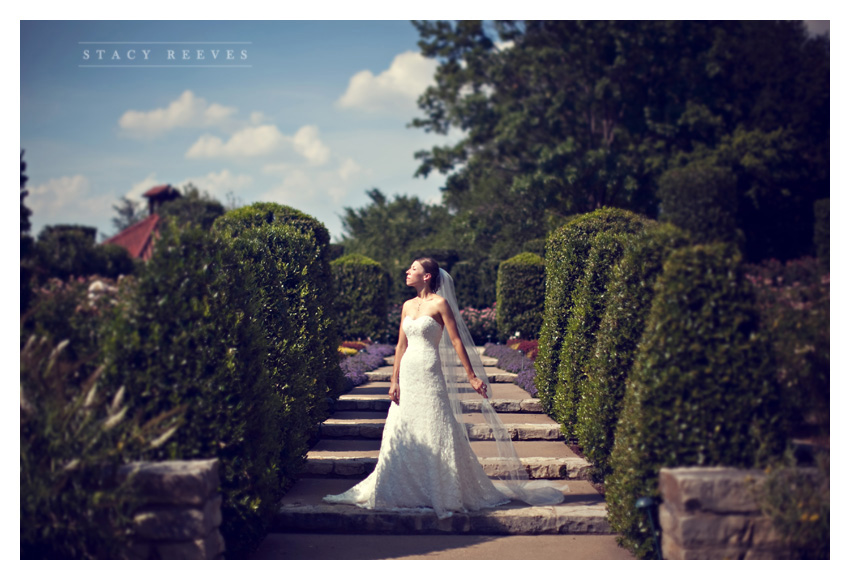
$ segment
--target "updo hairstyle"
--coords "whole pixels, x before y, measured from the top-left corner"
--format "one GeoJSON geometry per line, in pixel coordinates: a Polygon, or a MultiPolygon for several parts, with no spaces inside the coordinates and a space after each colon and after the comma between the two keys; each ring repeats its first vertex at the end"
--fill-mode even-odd
{"type": "Polygon", "coordinates": [[[430,274],[429,286],[432,292],[436,293],[439,288],[441,283],[440,270],[439,264],[433,258],[427,257],[424,257],[413,260],[420,263],[426,273],[430,274]]]}

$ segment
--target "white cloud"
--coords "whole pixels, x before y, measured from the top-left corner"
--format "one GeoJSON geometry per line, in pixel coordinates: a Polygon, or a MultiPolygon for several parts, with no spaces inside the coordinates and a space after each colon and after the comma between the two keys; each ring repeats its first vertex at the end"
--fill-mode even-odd
{"type": "Polygon", "coordinates": [[[338,170],[338,174],[342,180],[347,181],[352,177],[360,173],[365,173],[363,169],[354,161],[347,157],[342,163],[338,170]]]}
{"type": "Polygon", "coordinates": [[[409,114],[416,106],[416,100],[432,82],[437,66],[436,60],[426,58],[414,51],[408,51],[396,56],[388,69],[375,76],[371,71],[363,70],[351,77],[346,91],[337,102],[339,107],[364,110],[372,112],[389,112],[409,114]]]}
{"type": "Polygon", "coordinates": [[[206,175],[185,180],[180,184],[180,188],[190,183],[197,187],[201,191],[205,191],[215,198],[223,199],[226,194],[231,191],[236,192],[253,184],[253,178],[249,175],[241,174],[237,175],[232,173],[227,168],[217,173],[211,172],[206,175]]]}
{"type": "Polygon", "coordinates": [[[275,125],[262,125],[255,127],[249,127],[234,133],[226,143],[219,137],[208,134],[201,136],[186,152],[185,157],[193,159],[210,158],[240,158],[265,156],[277,150],[290,139],[283,135],[275,125]]]}
{"type": "Polygon", "coordinates": [[[90,180],[82,175],[75,175],[51,179],[43,184],[28,188],[29,194],[25,201],[34,213],[40,213],[53,215],[68,207],[78,203],[90,190],[90,180]]]}
{"type": "Polygon", "coordinates": [[[186,90],[178,98],[166,107],[147,111],[130,110],[124,113],[119,120],[119,126],[128,135],[134,137],[155,137],[177,128],[206,128],[218,126],[225,126],[232,122],[232,117],[237,109],[214,103],[208,104],[206,100],[200,97],[196,97],[191,90],[186,90]]]}
{"type": "Polygon", "coordinates": [[[317,165],[321,165],[327,162],[331,151],[320,141],[319,136],[318,128],[312,125],[308,125],[300,128],[293,137],[293,146],[296,152],[300,154],[312,164],[317,165]]]}

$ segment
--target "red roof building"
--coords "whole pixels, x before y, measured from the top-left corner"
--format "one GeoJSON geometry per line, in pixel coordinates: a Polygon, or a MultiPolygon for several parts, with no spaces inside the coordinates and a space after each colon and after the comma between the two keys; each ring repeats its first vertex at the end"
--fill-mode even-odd
{"type": "Polygon", "coordinates": [[[125,248],[133,258],[147,260],[152,256],[154,241],[158,234],[158,229],[162,218],[155,212],[162,204],[180,197],[180,193],[170,185],[163,185],[152,188],[142,195],[148,199],[148,206],[149,216],[125,229],[114,236],[105,240],[102,244],[114,244],[125,248]]]}

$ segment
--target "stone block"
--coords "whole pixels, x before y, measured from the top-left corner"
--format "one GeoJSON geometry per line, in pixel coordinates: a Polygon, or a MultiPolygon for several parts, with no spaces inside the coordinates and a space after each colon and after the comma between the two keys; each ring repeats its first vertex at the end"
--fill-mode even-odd
{"type": "Polygon", "coordinates": [[[129,478],[140,497],[161,504],[180,504],[201,505],[216,492],[219,484],[219,459],[207,460],[182,460],[159,462],[135,462],[122,466],[118,472],[118,479],[123,482],[129,478]]]}
{"type": "Polygon", "coordinates": [[[203,509],[170,507],[144,508],[134,516],[134,533],[139,539],[188,541],[206,537],[216,527],[221,524],[221,496],[217,496],[204,504],[203,509]]]}
{"type": "Polygon", "coordinates": [[[746,470],[723,467],[685,467],[683,468],[664,468],[660,469],[659,484],[660,491],[665,502],[681,505],[684,510],[689,511],[703,510],[721,513],[746,513],[759,510],[754,495],[764,477],[763,471],[755,470],[746,470]]]}
{"type": "Polygon", "coordinates": [[[191,559],[195,560],[208,559],[215,559],[224,552],[224,540],[217,528],[207,537],[185,542],[163,543],[157,545],[155,549],[158,556],[163,559],[176,560],[184,560],[191,559]]]}
{"type": "Polygon", "coordinates": [[[365,472],[366,466],[362,460],[356,458],[354,459],[339,459],[334,462],[333,471],[335,475],[346,476],[360,475],[365,472]]]}

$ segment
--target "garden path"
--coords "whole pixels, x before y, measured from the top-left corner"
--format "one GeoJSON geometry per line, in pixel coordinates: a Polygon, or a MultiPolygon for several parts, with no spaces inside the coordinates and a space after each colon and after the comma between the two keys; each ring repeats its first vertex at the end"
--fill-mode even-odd
{"type": "MultiPolygon", "coordinates": [[[[514,383],[516,375],[497,369],[495,359],[482,356],[492,388],[491,402],[512,435],[518,453],[532,479],[550,479],[554,485],[567,483],[564,503],[556,506],[530,506],[517,501],[506,505],[438,520],[434,514],[400,513],[321,503],[323,495],[341,493],[372,471],[377,460],[384,420],[390,403],[387,395],[392,368],[392,356],[385,360],[387,365],[367,374],[370,380],[338,398],[334,414],[322,425],[320,439],[309,452],[302,479],[284,496],[271,530],[253,557],[259,559],[627,559],[632,555],[617,546],[606,519],[607,512],[604,499],[586,479],[589,465],[566,446],[557,424],[544,414],[539,402],[514,383]]],[[[489,476],[494,477],[498,468],[487,457],[494,444],[485,440],[486,434],[473,415],[465,415],[472,445],[489,476]]]]}

